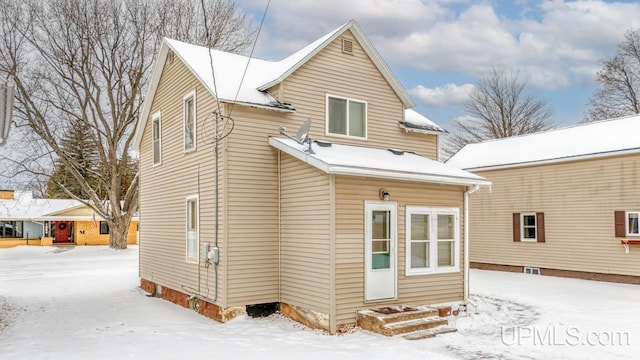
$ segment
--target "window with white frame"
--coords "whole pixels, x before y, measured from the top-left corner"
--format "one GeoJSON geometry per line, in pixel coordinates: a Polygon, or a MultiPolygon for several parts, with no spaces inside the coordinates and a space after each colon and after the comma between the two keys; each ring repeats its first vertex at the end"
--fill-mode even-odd
{"type": "Polygon", "coordinates": [[[537,226],[536,213],[520,213],[520,220],[521,228],[520,226],[521,237],[521,241],[528,241],[537,242],[537,226]]]}
{"type": "Polygon", "coordinates": [[[195,105],[196,101],[195,96],[195,91],[193,91],[184,97],[183,104],[184,133],[184,151],[190,151],[195,150],[196,146],[196,109],[195,105]]]}
{"type": "Polygon", "coordinates": [[[199,227],[199,217],[198,196],[191,196],[186,198],[186,261],[191,262],[197,262],[198,260],[199,227]]]}
{"type": "Polygon", "coordinates": [[[327,119],[327,135],[341,135],[351,137],[366,138],[367,107],[367,103],[363,101],[340,97],[331,96],[327,95],[326,113],[327,119]]]}
{"type": "Polygon", "coordinates": [[[406,206],[406,223],[406,275],[412,275],[453,272],[459,271],[459,208],[437,208],[414,206],[406,206]]]}
{"type": "Polygon", "coordinates": [[[152,115],[152,136],[153,158],[153,164],[160,164],[161,160],[161,116],[160,111],[152,115]]]}
{"type": "Polygon", "coordinates": [[[640,218],[640,212],[634,211],[628,211],[626,214],[626,230],[627,228],[626,235],[629,236],[639,236],[640,234],[639,220],[640,218]]]}

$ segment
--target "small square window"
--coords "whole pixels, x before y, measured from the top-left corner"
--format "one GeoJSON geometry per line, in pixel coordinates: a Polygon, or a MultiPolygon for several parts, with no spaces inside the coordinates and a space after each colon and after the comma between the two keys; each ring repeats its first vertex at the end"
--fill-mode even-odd
{"type": "Polygon", "coordinates": [[[99,228],[100,234],[105,235],[105,234],[109,234],[110,232],[109,226],[107,222],[105,221],[100,221],[99,228]]]}
{"type": "Polygon", "coordinates": [[[522,213],[521,216],[521,233],[522,241],[537,241],[536,218],[536,213],[522,213]]]}

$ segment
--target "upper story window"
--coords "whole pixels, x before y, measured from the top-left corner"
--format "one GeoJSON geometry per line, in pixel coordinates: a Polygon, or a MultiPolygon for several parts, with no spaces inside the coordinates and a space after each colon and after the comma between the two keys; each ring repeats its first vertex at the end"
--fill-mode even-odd
{"type": "Polygon", "coordinates": [[[367,135],[367,129],[366,125],[367,119],[367,103],[363,101],[346,98],[331,96],[327,95],[326,107],[327,105],[326,113],[327,135],[337,135],[360,138],[366,139],[367,135]]]}
{"type": "Polygon", "coordinates": [[[153,158],[153,164],[161,164],[161,113],[157,112],[152,115],[152,136],[153,158]]]}
{"type": "Polygon", "coordinates": [[[196,146],[196,104],[195,91],[192,91],[184,97],[183,102],[184,135],[184,151],[190,151],[195,150],[196,146]]]}

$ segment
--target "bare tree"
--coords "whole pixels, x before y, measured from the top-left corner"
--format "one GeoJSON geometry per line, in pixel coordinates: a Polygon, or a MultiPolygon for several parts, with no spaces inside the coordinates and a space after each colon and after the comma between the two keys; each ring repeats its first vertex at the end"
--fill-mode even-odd
{"type": "Polygon", "coordinates": [[[604,60],[602,69],[597,74],[597,87],[590,100],[589,107],[583,122],[588,122],[636,114],[640,114],[640,29],[636,29],[625,32],[623,41],[617,45],[617,50],[612,58],[604,60]]]}
{"type": "Polygon", "coordinates": [[[547,101],[536,97],[530,93],[525,80],[520,79],[517,73],[508,72],[502,68],[493,68],[480,78],[464,106],[468,116],[453,120],[454,129],[444,149],[445,156],[451,156],[466,144],[479,142],[489,139],[501,138],[524,134],[532,133],[548,129],[552,126],[550,119],[552,112],[547,101]]]}
{"type": "Polygon", "coordinates": [[[27,1],[0,0],[0,77],[7,76],[14,80],[16,91],[15,125],[31,130],[23,149],[9,156],[15,170],[13,175],[23,172],[45,177],[49,176],[54,162],[63,165],[87,197],[80,198],[62,182],[54,180],[59,188],[70,197],[82,201],[107,221],[110,229],[110,247],[126,248],[126,237],[131,219],[137,210],[139,177],[135,175],[131,178],[131,165],[135,160],[130,152],[142,99],[153,61],[162,37],[166,36],[236,52],[246,49],[252,40],[253,32],[244,16],[231,0],[206,0],[201,8],[186,0],[75,0],[27,1]],[[87,127],[86,142],[98,152],[98,164],[93,168],[87,168],[62,145],[63,135],[80,122],[87,127]],[[208,37],[202,21],[204,6],[211,25],[208,37]]]}

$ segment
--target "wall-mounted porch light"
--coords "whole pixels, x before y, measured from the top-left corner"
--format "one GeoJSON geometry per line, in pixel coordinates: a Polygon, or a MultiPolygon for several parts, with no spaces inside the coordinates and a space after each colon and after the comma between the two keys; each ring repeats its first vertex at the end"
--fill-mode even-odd
{"type": "Polygon", "coordinates": [[[390,195],[388,191],[386,189],[382,188],[379,191],[379,195],[381,200],[388,201],[389,201],[390,197],[390,195]]]}

